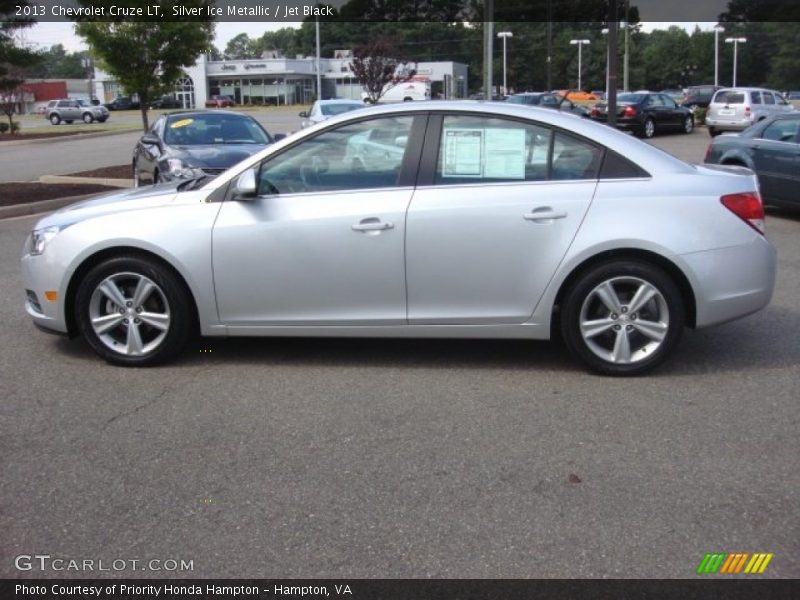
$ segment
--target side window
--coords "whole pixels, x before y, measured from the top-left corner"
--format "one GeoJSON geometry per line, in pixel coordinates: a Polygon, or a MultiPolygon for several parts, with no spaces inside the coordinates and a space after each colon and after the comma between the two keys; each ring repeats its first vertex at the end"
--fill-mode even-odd
{"type": "Polygon", "coordinates": [[[600,173],[600,179],[618,179],[641,178],[647,178],[651,175],[640,167],[621,155],[607,148],[600,173]]]}
{"type": "Polygon", "coordinates": [[[757,91],[753,91],[750,93],[751,99],[751,103],[754,104],[761,104],[761,93],[757,91]]]}
{"type": "Polygon", "coordinates": [[[775,103],[774,96],[769,92],[764,92],[762,93],[764,100],[765,104],[770,105],[776,104],[775,103]]]}
{"type": "Polygon", "coordinates": [[[581,139],[557,131],[554,141],[552,156],[551,179],[559,180],[597,179],[603,153],[601,148],[581,139]]]}
{"type": "Polygon", "coordinates": [[[782,106],[786,106],[789,104],[788,103],[783,96],[779,94],[775,94],[776,105],[777,104],[782,106]]]}
{"type": "Polygon", "coordinates": [[[786,142],[797,142],[798,129],[800,125],[800,120],[794,119],[781,119],[773,122],[764,129],[761,135],[763,139],[786,142]]]}
{"type": "Polygon", "coordinates": [[[69,101],[59,101],[57,105],[60,108],[64,108],[69,106],[69,101]]]}
{"type": "Polygon", "coordinates": [[[663,105],[668,107],[671,108],[675,108],[677,105],[673,99],[668,96],[662,94],[662,95],[659,96],[663,105]]]}
{"type": "Polygon", "coordinates": [[[548,161],[552,134],[550,128],[504,119],[464,116],[444,116],[434,183],[438,185],[469,183],[519,181],[540,181],[548,179],[548,161]]]}
{"type": "Polygon", "coordinates": [[[258,178],[258,195],[267,195],[393,187],[397,183],[408,142],[414,116],[380,118],[348,124],[304,140],[276,156],[266,159],[261,165],[258,178]]]}

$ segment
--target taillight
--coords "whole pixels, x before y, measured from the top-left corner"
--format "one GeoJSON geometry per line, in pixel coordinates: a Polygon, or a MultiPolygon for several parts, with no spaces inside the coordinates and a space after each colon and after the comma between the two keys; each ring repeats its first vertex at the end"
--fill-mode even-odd
{"type": "Polygon", "coordinates": [[[636,109],[632,106],[626,106],[623,112],[623,116],[626,117],[633,117],[637,115],[636,109]]]}
{"type": "Polygon", "coordinates": [[[720,198],[722,204],[760,233],[764,235],[764,221],[765,215],[763,205],[760,196],[758,192],[747,192],[737,194],[725,195],[720,198]]]}
{"type": "Polygon", "coordinates": [[[598,117],[599,115],[599,111],[597,107],[592,107],[591,112],[591,116],[594,117],[598,117]]]}

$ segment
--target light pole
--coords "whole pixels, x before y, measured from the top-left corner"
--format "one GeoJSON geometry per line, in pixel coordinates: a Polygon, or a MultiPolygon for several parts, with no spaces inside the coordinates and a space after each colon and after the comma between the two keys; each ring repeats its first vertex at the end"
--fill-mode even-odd
{"type": "Polygon", "coordinates": [[[723,27],[717,24],[713,29],[714,33],[714,83],[715,89],[719,84],[719,79],[718,75],[719,71],[719,47],[718,49],[719,34],[725,31],[723,27]]]}
{"type": "Polygon", "coordinates": [[[317,89],[317,100],[322,101],[322,87],[320,62],[320,26],[319,19],[317,16],[315,30],[316,46],[316,58],[315,62],[317,89]]]}
{"type": "Polygon", "coordinates": [[[738,44],[747,42],[747,37],[732,37],[724,39],[726,43],[733,43],[734,45],[733,75],[732,86],[736,88],[737,68],[737,62],[738,44]]]}
{"type": "Polygon", "coordinates": [[[582,91],[582,82],[581,78],[582,64],[582,46],[590,44],[590,40],[586,39],[574,39],[570,41],[570,45],[578,45],[578,84],[577,88],[582,91]]]}
{"type": "Polygon", "coordinates": [[[503,42],[503,95],[506,96],[508,95],[507,81],[507,38],[513,37],[513,33],[508,31],[497,32],[497,38],[502,38],[503,42]]]}

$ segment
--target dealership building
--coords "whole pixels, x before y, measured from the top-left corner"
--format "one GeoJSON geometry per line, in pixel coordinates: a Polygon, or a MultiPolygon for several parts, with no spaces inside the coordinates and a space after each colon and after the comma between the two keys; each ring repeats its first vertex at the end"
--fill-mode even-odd
{"type": "MultiPolygon", "coordinates": [[[[184,69],[183,75],[176,83],[173,94],[186,108],[203,107],[207,99],[216,95],[231,96],[237,104],[263,105],[308,104],[316,97],[316,59],[312,57],[285,58],[275,51],[257,59],[212,61],[204,54],[199,56],[195,65],[184,69]]],[[[352,53],[348,50],[338,50],[333,58],[320,58],[320,66],[323,98],[335,97],[361,99],[362,88],[355,79],[351,69],[352,53]]],[[[451,98],[465,98],[467,93],[468,65],[452,62],[420,62],[416,65],[416,78],[428,78],[432,87],[432,97],[451,98]]],[[[95,95],[102,102],[107,102],[125,91],[105,72],[96,69],[94,83],[95,95]]]]}

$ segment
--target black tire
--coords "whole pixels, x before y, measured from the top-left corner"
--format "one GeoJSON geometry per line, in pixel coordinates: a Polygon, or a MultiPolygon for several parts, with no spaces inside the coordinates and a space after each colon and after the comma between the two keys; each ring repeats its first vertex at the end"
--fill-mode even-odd
{"type": "Polygon", "coordinates": [[[712,127],[708,127],[708,131],[710,136],[713,137],[717,137],[715,136],[719,135],[719,132],[712,127]]]}
{"type": "Polygon", "coordinates": [[[87,112],[82,115],[82,119],[84,123],[89,124],[91,124],[94,120],[94,118],[92,114],[87,112]]]}
{"type": "Polygon", "coordinates": [[[194,309],[189,294],[173,272],[154,260],[134,255],[125,255],[107,259],[90,270],[79,284],[75,299],[75,316],[80,332],[95,352],[109,363],[122,366],[139,367],[160,364],[172,358],[185,348],[195,331],[194,309]],[[134,288],[138,281],[147,281],[155,286],[142,302],[140,311],[133,304],[135,299],[134,288]],[[98,333],[92,323],[92,319],[115,317],[118,309],[124,322],[116,324],[106,331],[98,333]],[[124,308],[98,289],[104,283],[110,283],[125,302],[124,308]],[[150,325],[146,315],[155,322],[157,316],[164,328],[150,325]],[[135,320],[136,335],[130,334],[135,320]]]}
{"type": "Polygon", "coordinates": [[[619,259],[593,266],[581,274],[565,293],[560,316],[561,335],[569,351],[592,370],[603,375],[624,376],[640,375],[656,367],[669,355],[679,341],[685,322],[685,309],[679,289],[670,276],[660,268],[644,261],[619,259]],[[657,294],[637,308],[629,304],[643,284],[655,289],[657,294]],[[601,298],[599,291],[606,290],[609,284],[615,300],[619,300],[619,313],[613,312],[601,298]],[[659,329],[660,340],[644,335],[641,331],[654,330],[659,329]],[[581,322],[596,324],[587,330],[587,336],[582,333],[581,322]],[[619,343],[623,337],[626,343],[619,343]]]}
{"type": "Polygon", "coordinates": [[[687,134],[691,134],[694,129],[694,120],[692,116],[686,116],[684,120],[683,127],[683,133],[687,134]]]}
{"type": "Polygon", "coordinates": [[[60,124],[61,120],[60,116],[59,115],[54,113],[50,115],[49,119],[51,123],[51,124],[56,125],[60,124]]]}
{"type": "Polygon", "coordinates": [[[649,139],[655,136],[655,123],[652,118],[648,117],[645,120],[641,128],[640,135],[644,138],[649,139]]]}

